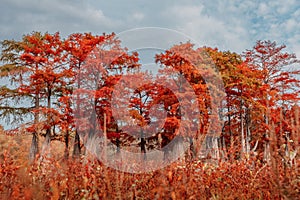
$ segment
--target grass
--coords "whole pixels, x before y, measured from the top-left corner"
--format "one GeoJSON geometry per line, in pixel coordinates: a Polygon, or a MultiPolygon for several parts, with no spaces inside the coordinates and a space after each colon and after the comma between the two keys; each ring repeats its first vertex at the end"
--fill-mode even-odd
{"type": "Polygon", "coordinates": [[[76,159],[63,159],[64,146],[61,142],[57,141],[51,143],[51,148],[52,156],[33,163],[28,163],[28,151],[31,139],[30,135],[23,135],[9,136],[4,134],[0,134],[0,199],[298,199],[300,192],[300,174],[299,169],[300,163],[299,158],[293,167],[283,165],[280,161],[276,160],[276,168],[272,165],[266,165],[254,158],[247,161],[241,161],[237,160],[230,162],[221,162],[217,164],[211,164],[198,160],[191,162],[180,161],[173,163],[167,167],[156,171],[142,174],[131,174],[118,171],[108,168],[95,159],[90,159],[83,157],[76,159]]]}

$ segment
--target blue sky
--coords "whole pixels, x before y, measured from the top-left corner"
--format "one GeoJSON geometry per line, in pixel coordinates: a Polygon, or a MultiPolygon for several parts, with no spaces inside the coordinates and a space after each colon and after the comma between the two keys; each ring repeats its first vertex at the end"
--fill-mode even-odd
{"type": "MultiPolygon", "coordinates": [[[[118,33],[131,29],[146,27],[159,27],[175,30],[189,36],[200,45],[206,46],[217,47],[222,50],[229,50],[241,53],[247,49],[251,49],[257,40],[270,40],[275,41],[279,44],[287,44],[287,51],[296,53],[297,57],[300,58],[300,0],[272,0],[268,1],[260,0],[175,0],[89,0],[1,0],[0,13],[0,40],[9,39],[19,39],[25,34],[35,31],[48,32],[52,33],[59,31],[63,37],[76,32],[91,32],[95,34],[109,33],[113,32],[118,33]]],[[[149,62],[147,58],[141,57],[149,62]]],[[[0,84],[7,84],[5,81],[0,84]]]]}
{"type": "Polygon", "coordinates": [[[289,52],[295,52],[300,58],[300,1],[296,0],[272,0],[268,1],[260,0],[253,0],[249,1],[239,0],[217,0],[213,1],[205,0],[166,0],[162,1],[154,0],[151,1],[141,0],[40,0],[1,0],[0,17],[0,40],[7,39],[18,39],[24,34],[34,31],[51,32],[60,31],[64,37],[75,32],[91,32],[97,34],[114,32],[118,33],[132,28],[151,27],[159,27],[173,29],[190,36],[200,44],[213,47],[217,47],[223,50],[230,50],[240,53],[246,49],[250,49],[254,45],[256,40],[261,39],[275,40],[280,44],[286,44],[289,52]]]}

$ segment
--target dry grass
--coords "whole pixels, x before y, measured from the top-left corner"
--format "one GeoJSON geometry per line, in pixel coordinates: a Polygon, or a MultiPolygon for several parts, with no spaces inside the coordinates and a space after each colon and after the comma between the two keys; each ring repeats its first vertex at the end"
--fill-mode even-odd
{"type": "Polygon", "coordinates": [[[70,159],[66,160],[61,159],[63,154],[63,145],[58,142],[52,142],[52,157],[33,164],[29,164],[27,159],[31,136],[20,135],[16,136],[7,136],[0,133],[0,158],[1,162],[0,175],[0,199],[298,199],[300,191],[300,174],[299,169],[300,163],[298,159],[294,167],[288,167],[278,164],[276,170],[270,166],[261,164],[258,160],[226,162],[213,165],[197,161],[187,163],[183,162],[177,162],[163,169],[154,172],[141,174],[132,174],[120,172],[107,168],[97,161],[89,161],[85,158],[74,160],[70,159]]]}

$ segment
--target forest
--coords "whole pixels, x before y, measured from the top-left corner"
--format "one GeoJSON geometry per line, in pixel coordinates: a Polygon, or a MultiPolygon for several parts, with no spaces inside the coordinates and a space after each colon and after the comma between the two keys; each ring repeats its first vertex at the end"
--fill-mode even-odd
{"type": "Polygon", "coordinates": [[[156,54],[153,58],[153,63],[159,67],[156,72],[144,71],[138,51],[129,51],[122,43],[115,33],[98,35],[90,33],[74,33],[63,39],[59,33],[49,33],[33,32],[18,40],[1,40],[0,71],[0,116],[2,125],[0,132],[0,199],[267,199],[298,199],[300,192],[300,109],[299,105],[300,83],[300,61],[295,54],[286,51],[287,47],[274,41],[258,41],[250,48],[239,54],[229,50],[223,51],[213,47],[197,47],[189,41],[184,41],[156,54]]]}

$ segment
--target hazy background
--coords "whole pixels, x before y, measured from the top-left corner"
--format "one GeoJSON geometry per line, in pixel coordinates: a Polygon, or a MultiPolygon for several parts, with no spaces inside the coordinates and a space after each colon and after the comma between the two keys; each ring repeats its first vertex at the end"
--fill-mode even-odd
{"type": "Polygon", "coordinates": [[[51,32],[60,31],[63,37],[75,32],[91,32],[97,34],[114,32],[118,33],[129,29],[150,26],[168,28],[179,31],[192,37],[201,44],[208,46],[220,48],[222,50],[230,50],[240,53],[246,49],[251,48],[258,39],[264,40],[266,39],[275,40],[280,44],[284,43],[288,46],[288,50],[296,53],[300,58],[300,1],[296,0],[269,0],[271,1],[257,0],[246,1],[242,0],[216,0],[212,1],[204,0],[154,0],[150,1],[142,0],[36,0],[1,0],[0,13],[0,40],[7,39],[18,39],[24,34],[34,31],[51,32]]]}

